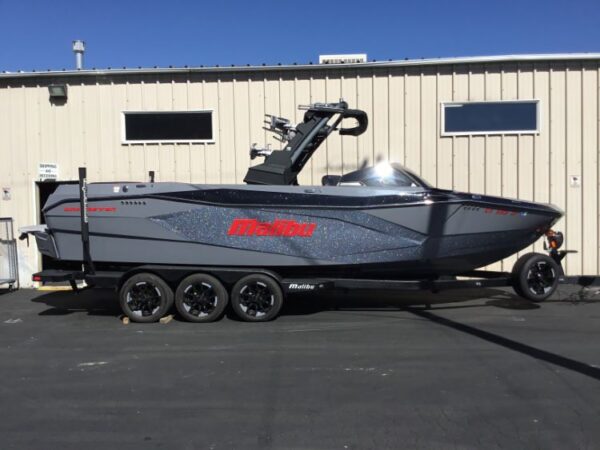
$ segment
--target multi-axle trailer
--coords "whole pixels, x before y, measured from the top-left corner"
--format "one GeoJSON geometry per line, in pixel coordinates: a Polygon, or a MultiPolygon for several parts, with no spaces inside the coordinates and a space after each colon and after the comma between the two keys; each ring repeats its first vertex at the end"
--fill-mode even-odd
{"type": "Polygon", "coordinates": [[[337,277],[299,277],[268,268],[173,265],[126,265],[95,264],[90,252],[87,195],[86,168],[79,168],[79,178],[81,235],[83,252],[81,270],[44,270],[33,275],[33,281],[42,283],[55,282],[69,282],[76,291],[81,281],[85,282],[86,287],[113,288],[118,292],[121,309],[134,322],[155,322],[168,313],[174,304],[183,318],[193,322],[209,322],[220,319],[228,305],[242,320],[258,322],[272,320],[280,313],[286,294],[338,289],[360,290],[417,291],[426,290],[435,292],[452,289],[512,287],[518,295],[531,301],[542,301],[552,295],[559,284],[599,285],[599,278],[591,276],[568,277],[564,275],[560,262],[570,251],[559,250],[562,243],[562,234],[551,232],[546,234],[548,254],[528,253],[520,257],[510,273],[478,270],[452,277],[413,279],[393,279],[345,277],[342,270],[337,277]]]}

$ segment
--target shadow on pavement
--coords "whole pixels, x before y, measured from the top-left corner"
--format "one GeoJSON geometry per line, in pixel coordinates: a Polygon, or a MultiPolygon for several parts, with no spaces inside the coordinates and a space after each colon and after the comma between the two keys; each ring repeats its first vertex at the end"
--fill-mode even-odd
{"type": "MultiPolygon", "coordinates": [[[[497,307],[521,310],[541,308],[540,306],[522,299],[504,290],[494,289],[482,289],[433,294],[424,292],[412,293],[395,293],[370,291],[366,292],[332,292],[317,294],[296,294],[288,298],[282,311],[282,315],[308,315],[330,310],[368,311],[403,310],[421,318],[537,359],[581,374],[600,381],[600,368],[519,342],[484,330],[437,315],[435,311],[464,308],[474,308],[497,307]],[[463,305],[457,304],[448,306],[448,302],[476,301],[470,304],[463,305]],[[413,305],[430,305],[435,305],[429,310],[413,305]]],[[[70,291],[43,293],[31,299],[32,302],[44,304],[49,307],[38,314],[44,316],[59,316],[83,312],[93,316],[111,316],[118,317],[121,313],[116,294],[111,290],[94,289],[77,293],[70,291]]]]}
{"type": "Polygon", "coordinates": [[[58,316],[67,315],[78,312],[83,312],[93,316],[113,316],[117,317],[122,314],[119,306],[117,297],[113,290],[95,289],[91,289],[76,293],[72,291],[64,291],[44,292],[30,300],[35,303],[41,303],[47,305],[49,308],[40,312],[39,315],[44,316],[58,316]]]}
{"type": "Polygon", "coordinates": [[[600,369],[585,363],[518,342],[484,330],[449,319],[437,315],[429,311],[417,308],[407,307],[405,310],[417,316],[433,322],[476,337],[481,339],[506,348],[529,356],[534,358],[581,374],[600,381],[600,369]]]}
{"type": "MultiPolygon", "coordinates": [[[[472,326],[439,316],[434,312],[443,310],[490,307],[495,307],[516,310],[531,310],[541,308],[539,304],[533,303],[519,297],[506,290],[493,289],[456,291],[435,294],[424,292],[392,295],[388,292],[380,294],[370,291],[362,294],[355,292],[344,295],[337,293],[330,295],[319,294],[318,299],[305,295],[299,295],[287,304],[282,314],[292,315],[299,314],[311,314],[326,310],[373,311],[391,309],[407,311],[416,316],[470,335],[548,363],[576,372],[600,381],[600,368],[519,342],[472,326]],[[447,304],[452,302],[477,301],[469,304],[447,304]],[[416,305],[428,305],[432,305],[432,309],[425,309],[416,305]]],[[[551,302],[565,302],[570,300],[555,299],[551,302]]]]}
{"type": "MultiPolygon", "coordinates": [[[[530,302],[515,295],[509,289],[466,289],[433,293],[426,291],[411,292],[369,291],[324,291],[320,293],[298,294],[288,295],[280,315],[309,315],[327,311],[343,310],[364,311],[399,310],[408,306],[425,305],[430,306],[435,310],[446,310],[491,307],[515,310],[532,310],[540,308],[540,304],[530,302]]],[[[47,305],[49,308],[38,314],[44,316],[56,316],[82,312],[93,315],[118,317],[122,314],[118,302],[117,294],[111,289],[92,289],[79,292],[67,291],[41,292],[30,301],[47,305]]],[[[573,302],[570,296],[564,299],[552,299],[545,302],[573,302]]],[[[226,315],[230,320],[239,320],[228,307],[226,315]]],[[[594,299],[589,303],[599,301],[594,299]]],[[[174,319],[178,320],[177,314],[174,319]]]]}
{"type": "Polygon", "coordinates": [[[290,295],[284,304],[281,315],[306,315],[333,310],[373,311],[394,309],[395,310],[401,309],[411,305],[431,305],[435,310],[446,309],[455,309],[478,308],[491,306],[502,308],[520,310],[537,309],[541,306],[516,296],[505,290],[497,289],[466,289],[433,293],[425,291],[413,292],[365,291],[328,291],[320,293],[290,295]],[[480,302],[466,304],[457,304],[476,300],[480,302]]]}
{"type": "MultiPolygon", "coordinates": [[[[436,310],[448,309],[480,308],[489,306],[519,310],[536,309],[540,306],[517,297],[504,290],[494,289],[474,289],[439,293],[419,292],[359,291],[338,292],[332,291],[315,294],[291,294],[286,300],[280,315],[310,315],[325,311],[340,310],[366,311],[387,310],[398,310],[410,305],[432,305],[436,310]],[[467,304],[456,303],[479,300],[479,302],[467,304]]],[[[116,293],[109,289],[92,289],[76,293],[72,291],[41,292],[30,301],[45,304],[48,308],[38,314],[44,316],[59,316],[82,312],[92,315],[119,317],[121,313],[116,293]]],[[[226,315],[231,320],[239,320],[228,307],[226,315]]]]}

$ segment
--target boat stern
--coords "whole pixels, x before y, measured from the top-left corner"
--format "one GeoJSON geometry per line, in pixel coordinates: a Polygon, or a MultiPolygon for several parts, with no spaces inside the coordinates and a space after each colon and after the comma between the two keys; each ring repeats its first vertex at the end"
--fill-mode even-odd
{"type": "Polygon", "coordinates": [[[20,236],[19,237],[20,240],[29,240],[29,236],[32,235],[35,237],[37,247],[39,252],[54,259],[59,259],[58,250],[54,239],[47,225],[34,225],[32,226],[26,226],[19,229],[20,236]]]}

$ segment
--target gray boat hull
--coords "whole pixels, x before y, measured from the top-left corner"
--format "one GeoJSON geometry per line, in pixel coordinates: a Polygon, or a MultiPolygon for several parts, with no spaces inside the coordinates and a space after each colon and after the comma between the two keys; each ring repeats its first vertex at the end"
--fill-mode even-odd
{"type": "MultiPolygon", "coordinates": [[[[464,273],[506,257],[532,244],[563,214],[552,206],[423,188],[391,189],[361,187],[237,186],[208,186],[173,183],[138,184],[132,183],[98,183],[88,185],[88,209],[91,256],[96,263],[123,265],[149,264],[276,268],[281,271],[320,272],[329,270],[358,271],[385,271],[398,276],[432,276],[464,273]]],[[[44,245],[39,247],[43,253],[63,261],[82,261],[78,186],[60,186],[43,208],[49,235],[38,234],[44,245]]]]}

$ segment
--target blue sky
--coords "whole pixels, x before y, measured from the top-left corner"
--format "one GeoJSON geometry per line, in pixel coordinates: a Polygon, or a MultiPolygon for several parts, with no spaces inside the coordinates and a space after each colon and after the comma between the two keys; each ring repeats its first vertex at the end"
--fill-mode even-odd
{"type": "Polygon", "coordinates": [[[430,0],[410,1],[349,0],[339,1],[241,0],[194,1],[130,0],[62,1],[0,0],[0,70],[60,69],[74,67],[74,58],[71,52],[71,41],[78,38],[87,41],[86,67],[114,67],[253,64],[269,64],[317,61],[320,53],[367,53],[370,60],[522,53],[600,52],[600,2],[591,0],[555,1],[430,0]]]}

